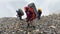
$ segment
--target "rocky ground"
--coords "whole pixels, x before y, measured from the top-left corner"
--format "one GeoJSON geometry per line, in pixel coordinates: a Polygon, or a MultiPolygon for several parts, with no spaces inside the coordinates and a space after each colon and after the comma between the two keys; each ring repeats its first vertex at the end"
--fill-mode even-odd
{"type": "Polygon", "coordinates": [[[36,28],[31,27],[27,28],[27,22],[24,20],[22,20],[18,21],[20,20],[14,17],[8,17],[0,18],[0,34],[60,34],[60,14],[54,14],[52,15],[46,16],[42,16],[40,20],[35,20],[32,22],[35,27],[36,28]]]}

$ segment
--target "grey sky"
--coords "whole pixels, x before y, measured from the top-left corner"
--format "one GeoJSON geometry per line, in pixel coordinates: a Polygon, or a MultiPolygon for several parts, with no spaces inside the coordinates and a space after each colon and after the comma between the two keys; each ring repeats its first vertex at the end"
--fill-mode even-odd
{"type": "Polygon", "coordinates": [[[23,7],[28,3],[22,0],[7,0],[3,1],[5,0],[0,0],[0,17],[9,17],[16,16],[16,10],[19,8],[23,9],[23,7]]]}
{"type": "MultiPolygon", "coordinates": [[[[23,9],[25,5],[26,6],[28,3],[33,2],[34,2],[38,10],[39,7],[42,7],[43,8],[43,12],[42,15],[48,15],[54,13],[60,13],[60,0],[31,0],[33,1],[29,0],[0,0],[0,17],[7,17],[16,16],[16,11],[18,8],[22,8],[23,9]]],[[[24,11],[25,10],[23,10],[23,11],[24,11]]],[[[24,16],[25,18],[25,15],[24,16]]]]}

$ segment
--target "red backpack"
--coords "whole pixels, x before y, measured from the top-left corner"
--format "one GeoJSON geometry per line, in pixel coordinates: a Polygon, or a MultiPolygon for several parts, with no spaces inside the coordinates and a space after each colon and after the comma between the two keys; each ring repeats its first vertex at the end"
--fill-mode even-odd
{"type": "MultiPolygon", "coordinates": [[[[31,21],[36,18],[36,15],[33,8],[31,7],[24,7],[25,13],[28,9],[30,13],[30,17],[31,16],[29,20],[31,21]]],[[[28,17],[27,16],[27,18],[28,18],[28,17]]]]}
{"type": "Polygon", "coordinates": [[[32,16],[30,20],[32,20],[36,18],[36,15],[33,8],[31,7],[29,7],[29,11],[31,12],[32,16]]]}

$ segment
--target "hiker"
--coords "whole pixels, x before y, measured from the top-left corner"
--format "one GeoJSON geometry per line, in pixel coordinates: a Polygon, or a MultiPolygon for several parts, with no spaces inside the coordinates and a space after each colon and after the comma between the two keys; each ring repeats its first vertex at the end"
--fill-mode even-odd
{"type": "Polygon", "coordinates": [[[34,25],[33,27],[31,22],[36,18],[36,13],[35,15],[34,11],[32,7],[25,7],[25,11],[27,16],[26,20],[27,18],[28,26],[26,27],[31,27],[35,28],[35,27],[34,25]]]}
{"type": "Polygon", "coordinates": [[[30,12],[28,7],[24,7],[26,14],[27,15],[26,22],[29,22],[31,17],[31,12],[30,12]]]}
{"type": "Polygon", "coordinates": [[[38,16],[38,12],[34,3],[30,3],[29,5],[28,3],[28,7],[32,7],[36,15],[36,18],[38,16]]]}
{"type": "Polygon", "coordinates": [[[18,16],[21,21],[22,19],[23,14],[24,15],[23,11],[20,9],[19,9],[15,12],[17,12],[17,18],[18,16]]]}
{"type": "Polygon", "coordinates": [[[40,19],[42,12],[42,10],[40,9],[38,9],[38,19],[40,19]]]}
{"type": "Polygon", "coordinates": [[[25,11],[27,16],[26,20],[27,18],[27,22],[30,21],[31,21],[36,18],[36,13],[35,15],[34,11],[32,7],[25,7],[25,11]]]}
{"type": "Polygon", "coordinates": [[[36,15],[33,8],[31,7],[29,7],[29,11],[31,12],[31,19],[29,20],[33,21],[36,17],[36,15]]]}

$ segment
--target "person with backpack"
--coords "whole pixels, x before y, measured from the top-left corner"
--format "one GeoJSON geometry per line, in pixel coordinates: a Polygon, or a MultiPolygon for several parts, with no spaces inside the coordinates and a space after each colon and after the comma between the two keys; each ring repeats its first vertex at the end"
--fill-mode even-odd
{"type": "Polygon", "coordinates": [[[42,10],[40,9],[38,9],[38,19],[40,19],[42,12],[42,10]]]}
{"type": "Polygon", "coordinates": [[[36,15],[33,8],[31,7],[29,7],[29,11],[31,12],[31,19],[29,20],[33,21],[36,17],[36,15]]]}
{"type": "Polygon", "coordinates": [[[27,5],[29,6],[27,7],[32,7],[34,11],[34,13],[36,14],[36,18],[38,16],[38,12],[36,7],[35,4],[36,3],[31,3],[27,5]]]}
{"type": "Polygon", "coordinates": [[[15,12],[17,12],[17,18],[18,16],[21,21],[22,19],[23,14],[24,15],[23,11],[20,9],[19,9],[15,12]]]}
{"type": "Polygon", "coordinates": [[[24,7],[25,12],[27,16],[26,21],[27,22],[29,22],[31,17],[31,12],[29,11],[29,7],[24,7]]]}
{"type": "Polygon", "coordinates": [[[31,21],[36,18],[36,15],[33,8],[31,7],[26,7],[24,8],[27,16],[26,20],[27,18],[27,21],[31,21]]]}
{"type": "Polygon", "coordinates": [[[31,23],[36,17],[36,15],[33,8],[31,7],[25,7],[25,11],[27,16],[26,20],[27,18],[28,26],[26,27],[31,27],[35,28],[36,27],[31,25],[33,24],[31,23]]]}

